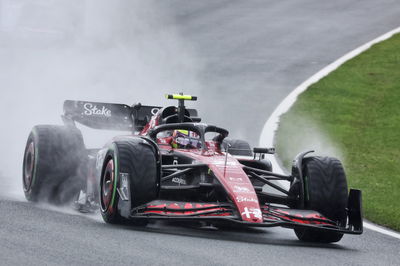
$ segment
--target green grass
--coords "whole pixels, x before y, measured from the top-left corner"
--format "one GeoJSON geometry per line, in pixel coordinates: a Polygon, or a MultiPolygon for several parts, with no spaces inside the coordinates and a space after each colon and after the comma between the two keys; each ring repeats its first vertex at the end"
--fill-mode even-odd
{"type": "Polygon", "coordinates": [[[362,54],[347,62],[329,75],[313,85],[299,97],[297,101],[290,111],[281,117],[281,122],[277,133],[276,146],[278,154],[286,166],[291,162],[295,153],[307,147],[314,148],[323,154],[333,154],[344,162],[348,180],[349,187],[363,190],[363,202],[364,216],[374,222],[400,231],[400,35],[398,34],[390,39],[375,45],[362,54]]]}

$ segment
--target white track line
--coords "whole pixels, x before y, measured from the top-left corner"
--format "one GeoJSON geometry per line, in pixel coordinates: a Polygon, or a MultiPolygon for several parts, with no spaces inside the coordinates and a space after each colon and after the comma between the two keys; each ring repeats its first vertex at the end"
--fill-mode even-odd
{"type": "MultiPolygon", "coordinates": [[[[262,130],[259,142],[260,146],[273,147],[274,145],[274,136],[279,124],[280,116],[288,111],[295,102],[298,96],[308,88],[308,87],[338,68],[339,66],[363,52],[375,44],[385,40],[400,32],[400,27],[399,27],[365,44],[346,54],[342,57],[327,66],[312,76],[297,87],[281,102],[268,119],[262,130]]],[[[400,239],[400,234],[382,227],[373,224],[368,222],[364,222],[364,227],[377,232],[400,239]]],[[[276,158],[272,155],[271,160],[275,170],[280,173],[286,172],[281,167],[276,158]]],[[[282,183],[283,186],[287,187],[288,183],[282,183]]]]}
{"type": "Polygon", "coordinates": [[[363,226],[368,229],[384,234],[395,238],[400,239],[400,235],[399,233],[383,227],[378,225],[374,224],[373,223],[364,221],[363,226]]]}

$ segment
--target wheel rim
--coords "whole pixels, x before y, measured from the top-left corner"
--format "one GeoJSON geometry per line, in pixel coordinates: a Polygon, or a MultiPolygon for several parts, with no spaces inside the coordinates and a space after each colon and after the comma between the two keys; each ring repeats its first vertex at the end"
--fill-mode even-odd
{"type": "Polygon", "coordinates": [[[34,173],[35,157],[35,148],[34,143],[35,142],[31,141],[28,146],[25,154],[24,161],[24,172],[23,181],[24,189],[25,191],[29,191],[32,185],[33,177],[34,173]]]}
{"type": "Polygon", "coordinates": [[[101,206],[103,211],[107,211],[110,207],[113,192],[114,174],[114,162],[112,158],[107,162],[107,164],[105,170],[103,174],[101,185],[101,206]]]}

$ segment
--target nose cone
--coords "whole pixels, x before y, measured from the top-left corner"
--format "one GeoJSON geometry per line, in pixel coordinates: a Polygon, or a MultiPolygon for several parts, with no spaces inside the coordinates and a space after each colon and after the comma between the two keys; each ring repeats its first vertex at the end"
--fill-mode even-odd
{"type": "Polygon", "coordinates": [[[259,203],[257,195],[252,184],[247,175],[243,170],[241,166],[235,167],[232,164],[228,172],[221,172],[220,180],[224,185],[232,200],[235,204],[240,215],[243,221],[255,223],[262,223],[263,221],[262,214],[259,203]]]}
{"type": "Polygon", "coordinates": [[[263,221],[262,214],[257,195],[249,178],[242,168],[242,166],[235,158],[228,156],[227,158],[223,158],[221,163],[218,163],[214,158],[214,164],[210,166],[220,181],[224,186],[233,202],[234,202],[243,221],[254,223],[262,223],[263,221]]]}
{"type": "Polygon", "coordinates": [[[262,215],[257,196],[252,185],[249,180],[249,183],[245,183],[235,184],[232,185],[232,197],[239,212],[243,221],[255,223],[263,223],[262,215]]]}
{"type": "Polygon", "coordinates": [[[199,156],[198,160],[208,164],[210,168],[224,187],[229,196],[234,203],[243,221],[254,223],[262,223],[263,219],[257,195],[249,178],[243,169],[243,165],[239,163],[237,159],[227,153],[226,155],[203,156],[199,156]]]}

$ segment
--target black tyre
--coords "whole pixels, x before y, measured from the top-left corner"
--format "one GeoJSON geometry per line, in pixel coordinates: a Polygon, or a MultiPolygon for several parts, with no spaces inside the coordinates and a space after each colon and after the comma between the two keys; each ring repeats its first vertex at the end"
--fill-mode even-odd
{"type": "Polygon", "coordinates": [[[229,154],[233,155],[246,156],[252,156],[253,154],[249,143],[243,140],[225,138],[223,141],[223,146],[225,149],[226,150],[228,149],[229,154]]]}
{"type": "Polygon", "coordinates": [[[83,181],[80,165],[86,160],[86,153],[82,136],[79,130],[71,127],[50,125],[40,125],[33,128],[28,138],[25,150],[23,164],[23,187],[25,196],[28,201],[44,201],[56,204],[64,204],[72,200],[82,185],[83,181]]]}
{"type": "MultiPolygon", "coordinates": [[[[338,159],[329,157],[310,157],[303,160],[303,171],[305,191],[305,209],[316,210],[330,219],[337,222],[340,226],[345,226],[347,218],[346,210],[348,197],[348,191],[346,177],[342,164],[338,159]]],[[[330,232],[306,228],[295,229],[296,236],[302,241],[327,243],[338,242],[344,234],[335,232],[330,232]]]]}
{"type": "MultiPolygon", "coordinates": [[[[130,138],[113,142],[110,146],[105,157],[100,183],[100,206],[102,217],[106,223],[115,224],[127,222],[126,218],[129,218],[131,208],[133,208],[156,199],[159,193],[159,178],[157,166],[157,154],[153,146],[152,146],[142,139],[138,138],[130,138]],[[120,184],[120,179],[123,175],[128,178],[129,196],[129,201],[125,201],[121,200],[117,188],[120,184]],[[121,212],[126,213],[121,216],[121,212]]],[[[146,225],[148,220],[140,219],[132,219],[128,222],[135,225],[146,225]]]]}

